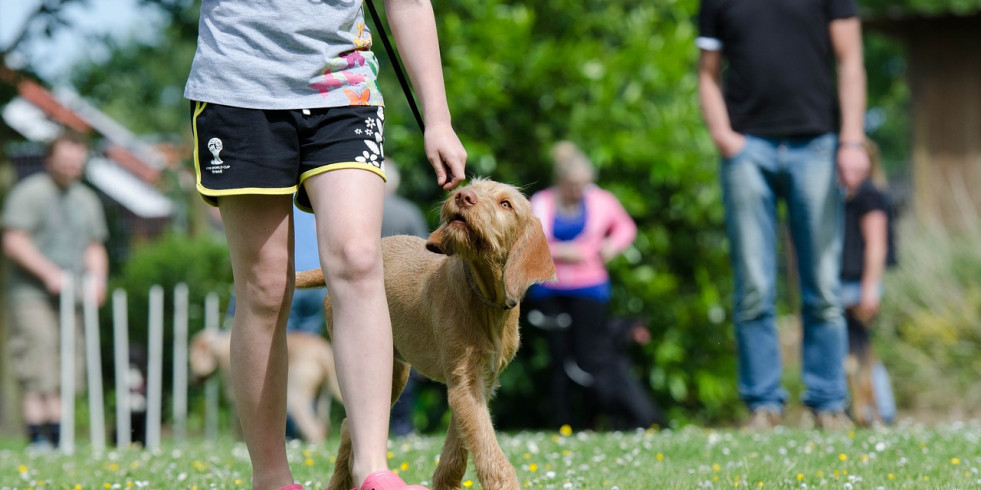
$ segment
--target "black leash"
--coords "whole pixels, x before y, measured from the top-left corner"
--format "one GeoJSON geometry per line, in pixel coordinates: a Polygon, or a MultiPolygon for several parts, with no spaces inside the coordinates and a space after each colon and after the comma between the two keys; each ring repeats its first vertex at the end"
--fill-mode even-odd
{"type": "Polygon", "coordinates": [[[421,131],[425,134],[425,126],[401,64],[400,60],[396,54],[383,26],[378,14],[371,0],[364,0],[364,4],[367,5],[374,24],[378,31],[382,40],[407,100],[421,131]]]}

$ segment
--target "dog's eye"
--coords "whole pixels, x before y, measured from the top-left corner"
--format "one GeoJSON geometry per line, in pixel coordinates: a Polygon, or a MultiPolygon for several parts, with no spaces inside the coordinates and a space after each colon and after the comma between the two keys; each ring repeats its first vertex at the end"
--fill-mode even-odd
{"type": "Polygon", "coordinates": [[[509,200],[504,200],[500,203],[502,207],[507,208],[511,208],[512,206],[509,200]]]}

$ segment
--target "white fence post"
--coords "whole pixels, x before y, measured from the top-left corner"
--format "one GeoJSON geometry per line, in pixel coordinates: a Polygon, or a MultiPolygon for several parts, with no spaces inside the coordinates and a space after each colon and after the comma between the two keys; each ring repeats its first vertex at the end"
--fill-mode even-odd
{"type": "Polygon", "coordinates": [[[66,454],[74,453],[74,444],[75,376],[75,327],[76,313],[73,280],[70,274],[64,273],[60,295],[60,351],[61,403],[60,438],[59,449],[66,454]]]}
{"type": "Polygon", "coordinates": [[[105,450],[105,419],[103,399],[102,371],[99,332],[98,307],[95,295],[94,279],[88,275],[83,282],[83,301],[85,352],[87,379],[87,386],[90,416],[90,434],[93,451],[98,454],[105,450]]]}
{"type": "Polygon", "coordinates": [[[115,381],[116,391],[116,419],[117,447],[122,448],[129,447],[131,443],[131,430],[130,379],[128,327],[127,296],[125,291],[117,288],[113,293],[112,299],[113,309],[115,381]]]}
{"type": "MultiPolygon", "coordinates": [[[[219,376],[213,376],[206,381],[205,388],[206,405],[205,422],[205,433],[208,441],[215,441],[217,437],[218,433],[219,395],[219,376]]],[[[217,331],[219,327],[219,298],[217,293],[211,292],[206,296],[205,303],[205,329],[212,331],[217,331]]]]}
{"type": "Polygon", "coordinates": [[[187,284],[181,283],[174,288],[174,334],[173,375],[173,407],[174,439],[176,444],[182,444],[186,441],[187,413],[188,367],[188,299],[189,293],[187,284]]]}
{"type": "Polygon", "coordinates": [[[147,401],[147,430],[146,435],[147,449],[153,451],[160,450],[160,440],[162,397],[163,327],[164,291],[160,285],[155,285],[150,288],[149,303],[148,362],[147,401]]]}

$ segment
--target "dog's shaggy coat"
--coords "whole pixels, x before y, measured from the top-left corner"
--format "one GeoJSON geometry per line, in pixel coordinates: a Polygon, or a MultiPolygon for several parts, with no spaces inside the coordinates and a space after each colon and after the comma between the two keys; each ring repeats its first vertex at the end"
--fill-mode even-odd
{"type": "MultiPolygon", "coordinates": [[[[479,480],[486,489],[520,489],[516,473],[498,445],[488,407],[499,376],[515,355],[519,342],[519,302],[529,286],[554,278],[555,269],[540,222],[532,213],[528,200],[515,187],[480,178],[453,193],[442,205],[440,227],[426,240],[408,236],[385,237],[382,241],[386,293],[392,322],[395,351],[392,397],[394,403],[404,388],[411,366],[426,376],[447,385],[451,418],[444,446],[432,482],[434,489],[459,489],[467,466],[468,451],[472,452],[479,480]]],[[[346,421],[341,428],[341,443],[329,489],[349,489],[355,486],[351,474],[352,452],[346,421]]],[[[320,269],[297,273],[296,287],[317,287],[326,284],[320,269]]],[[[332,309],[329,294],[324,303],[330,331],[332,309]]]]}

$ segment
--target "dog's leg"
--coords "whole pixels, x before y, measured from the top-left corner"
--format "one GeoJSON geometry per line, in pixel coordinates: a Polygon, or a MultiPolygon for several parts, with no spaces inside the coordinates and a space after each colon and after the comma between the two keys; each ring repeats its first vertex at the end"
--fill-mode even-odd
{"type": "MultiPolygon", "coordinates": [[[[487,404],[489,398],[485,380],[466,374],[454,376],[448,383],[448,401],[465,447],[473,453],[477,473],[484,489],[519,490],[520,485],[515,471],[498,444],[487,404]]],[[[479,373],[479,366],[471,366],[464,371],[468,373],[479,373]]],[[[480,356],[469,356],[470,363],[479,363],[480,356]]]]}
{"type": "Polygon", "coordinates": [[[391,402],[393,406],[399,398],[407,383],[410,374],[411,366],[395,361],[393,365],[393,374],[392,379],[393,381],[391,397],[391,402]]]}
{"type": "Polygon", "coordinates": [[[433,490],[460,490],[462,480],[465,474],[468,454],[460,435],[457,417],[452,413],[447,434],[439,461],[433,477],[433,490]]]}
{"type": "Polygon", "coordinates": [[[342,420],[341,429],[341,440],[337,455],[333,474],[327,486],[327,490],[349,490],[355,487],[352,474],[353,454],[347,419],[342,420]]]}

